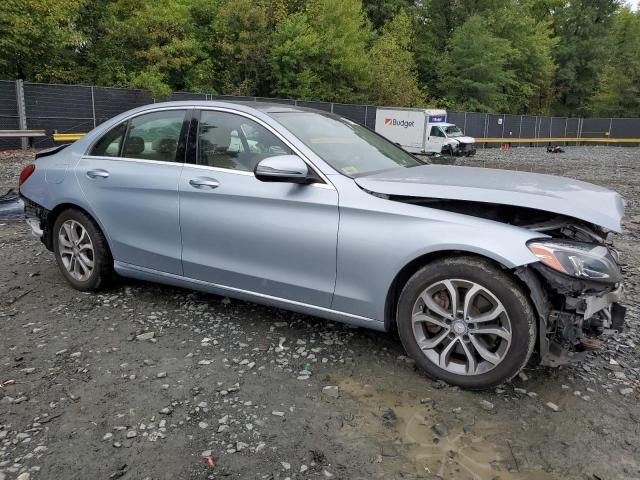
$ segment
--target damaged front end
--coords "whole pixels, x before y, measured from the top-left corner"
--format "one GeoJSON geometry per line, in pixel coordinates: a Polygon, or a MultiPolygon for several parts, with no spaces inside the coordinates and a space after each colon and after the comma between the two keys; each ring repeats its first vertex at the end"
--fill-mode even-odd
{"type": "Polygon", "coordinates": [[[528,288],[538,315],[539,338],[538,349],[542,365],[557,366],[583,359],[589,351],[596,350],[602,346],[602,341],[597,338],[613,330],[622,331],[626,309],[620,304],[623,299],[622,272],[617,254],[608,238],[611,231],[588,222],[564,215],[528,207],[471,201],[397,196],[385,196],[392,200],[473,216],[516,226],[540,233],[543,238],[529,242],[528,247],[540,261],[516,268],[514,272],[528,288]]]}
{"type": "Polygon", "coordinates": [[[539,258],[539,262],[517,268],[514,273],[528,286],[539,315],[539,352],[542,365],[556,366],[583,359],[589,351],[600,349],[602,343],[598,338],[606,332],[623,330],[626,309],[620,303],[623,298],[622,275],[617,253],[607,241],[608,232],[595,226],[564,217],[554,219],[534,225],[527,225],[529,229],[542,232],[551,237],[529,242],[528,247],[539,258]]]}

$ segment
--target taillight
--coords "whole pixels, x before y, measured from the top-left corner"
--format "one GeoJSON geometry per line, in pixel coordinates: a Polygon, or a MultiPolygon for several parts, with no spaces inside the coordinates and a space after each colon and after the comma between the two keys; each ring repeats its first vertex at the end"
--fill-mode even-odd
{"type": "Polygon", "coordinates": [[[19,178],[18,187],[20,187],[31,175],[35,170],[35,164],[30,164],[24,168],[20,174],[19,178]]]}

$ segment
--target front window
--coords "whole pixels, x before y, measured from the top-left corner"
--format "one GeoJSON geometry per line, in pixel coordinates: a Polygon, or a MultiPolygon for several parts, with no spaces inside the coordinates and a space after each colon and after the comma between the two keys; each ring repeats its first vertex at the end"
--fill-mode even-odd
{"type": "Polygon", "coordinates": [[[198,164],[241,171],[253,171],[258,162],[265,158],[274,156],[292,154],[292,150],[264,127],[245,117],[231,113],[216,111],[202,111],[199,124],[198,139],[198,164]]]}
{"type": "Polygon", "coordinates": [[[454,125],[450,126],[444,127],[444,131],[448,137],[459,137],[464,136],[464,134],[460,128],[454,125]]]}
{"type": "Polygon", "coordinates": [[[333,115],[309,112],[289,112],[271,114],[283,125],[314,152],[339,172],[351,177],[363,176],[374,172],[403,167],[407,168],[422,165],[422,162],[387,140],[373,132],[353,122],[333,115]]]}

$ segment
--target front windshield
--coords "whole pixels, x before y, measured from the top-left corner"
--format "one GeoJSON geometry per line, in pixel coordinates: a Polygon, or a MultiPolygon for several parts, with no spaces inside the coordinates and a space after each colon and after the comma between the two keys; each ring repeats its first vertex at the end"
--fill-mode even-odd
{"type": "Polygon", "coordinates": [[[459,137],[464,136],[464,134],[460,129],[460,128],[454,125],[450,126],[444,127],[443,128],[445,132],[448,137],[459,137]]]}
{"type": "Polygon", "coordinates": [[[373,172],[402,167],[408,168],[424,164],[414,157],[384,138],[353,122],[334,115],[310,112],[288,112],[270,114],[275,118],[307,146],[336,170],[350,177],[355,177],[369,174],[373,172]]]}

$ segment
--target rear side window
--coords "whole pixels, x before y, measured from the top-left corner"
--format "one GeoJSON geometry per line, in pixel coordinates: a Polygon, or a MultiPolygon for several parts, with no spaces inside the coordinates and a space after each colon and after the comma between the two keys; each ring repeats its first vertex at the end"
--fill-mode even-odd
{"type": "Polygon", "coordinates": [[[121,156],[127,158],[145,159],[172,162],[176,161],[176,154],[183,124],[186,114],[186,110],[168,110],[141,115],[130,119],[123,147],[121,156]]]}
{"type": "Polygon", "coordinates": [[[97,156],[118,157],[120,154],[120,148],[126,129],[126,122],[124,122],[115,127],[104,135],[93,147],[90,153],[93,156],[97,156]]]}

